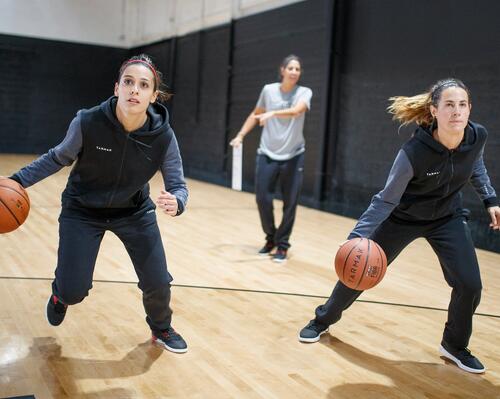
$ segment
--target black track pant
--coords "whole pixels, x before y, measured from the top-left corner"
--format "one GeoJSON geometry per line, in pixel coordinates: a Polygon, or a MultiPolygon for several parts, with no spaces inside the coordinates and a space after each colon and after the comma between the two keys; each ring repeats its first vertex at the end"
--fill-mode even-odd
{"type": "MultiPolygon", "coordinates": [[[[429,242],[439,259],[444,276],[448,284],[452,288],[451,299],[448,310],[448,316],[443,335],[443,340],[453,347],[459,349],[467,347],[472,331],[472,317],[480,301],[482,287],[479,268],[469,228],[464,215],[437,221],[423,225],[410,224],[396,219],[390,218],[383,222],[370,238],[379,244],[384,250],[388,259],[388,263],[392,262],[403,249],[416,238],[423,237],[429,242]]],[[[343,311],[349,307],[362,292],[348,288],[339,281],[336,285],[328,301],[316,309],[316,321],[327,326],[336,322],[340,319],[343,311]]]]}
{"type": "MultiPolygon", "coordinates": [[[[64,208],[59,218],[59,238],[58,261],[55,273],[55,279],[52,284],[53,292],[66,304],[71,305],[81,302],[87,295],[92,286],[93,273],[97,256],[102,239],[107,230],[113,232],[124,244],[133,264],[139,280],[138,286],[143,291],[143,303],[147,315],[146,320],[152,330],[162,330],[170,327],[172,311],[169,306],[170,298],[170,284],[172,278],[167,269],[166,259],[154,209],[152,208],[142,210],[136,214],[129,216],[111,219],[98,219],[85,217],[80,212],[64,208]]],[[[109,306],[120,306],[110,302],[109,306]]]]}
{"type": "Polygon", "coordinates": [[[290,247],[289,240],[295,220],[296,210],[303,179],[304,153],[302,153],[289,160],[283,161],[276,161],[263,154],[257,154],[255,187],[257,203],[262,227],[268,241],[272,241],[278,246],[286,249],[290,247]],[[279,179],[283,202],[283,218],[278,228],[276,228],[274,216],[273,199],[278,180],[279,179]]]}

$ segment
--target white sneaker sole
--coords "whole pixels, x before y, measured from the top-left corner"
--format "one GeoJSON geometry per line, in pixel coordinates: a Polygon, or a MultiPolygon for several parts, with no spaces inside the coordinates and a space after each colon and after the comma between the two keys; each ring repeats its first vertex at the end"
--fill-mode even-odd
{"type": "Polygon", "coordinates": [[[170,347],[160,340],[155,340],[153,339],[152,341],[154,345],[156,345],[160,347],[174,353],[186,353],[188,350],[188,348],[180,349],[170,347]]]}
{"type": "Polygon", "coordinates": [[[317,337],[311,338],[304,338],[300,336],[300,332],[297,339],[301,342],[308,343],[314,343],[319,341],[322,334],[324,334],[328,332],[329,330],[329,328],[328,328],[323,331],[319,333],[317,337]]]}
{"type": "Polygon", "coordinates": [[[477,374],[484,373],[486,369],[485,368],[481,369],[474,369],[467,366],[462,363],[459,359],[455,357],[451,354],[441,345],[440,344],[439,350],[441,354],[442,355],[446,358],[454,362],[461,369],[468,372],[477,374]]]}
{"type": "Polygon", "coordinates": [[[287,261],[286,257],[285,259],[277,259],[273,258],[272,261],[276,263],[283,263],[287,261]]]}

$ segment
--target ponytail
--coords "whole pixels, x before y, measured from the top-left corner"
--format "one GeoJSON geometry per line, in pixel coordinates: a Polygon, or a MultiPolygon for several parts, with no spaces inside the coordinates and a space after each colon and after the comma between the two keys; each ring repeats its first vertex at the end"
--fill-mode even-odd
{"type": "Polygon", "coordinates": [[[424,126],[431,126],[433,119],[433,117],[430,111],[431,99],[430,93],[425,93],[417,95],[411,97],[401,96],[390,97],[389,100],[393,102],[387,108],[389,113],[393,114],[393,120],[397,120],[403,126],[414,122],[419,125],[424,126]]]}
{"type": "Polygon", "coordinates": [[[430,88],[428,92],[410,97],[402,96],[389,97],[389,101],[393,102],[387,108],[388,112],[393,115],[393,120],[397,120],[402,126],[407,125],[413,122],[421,126],[426,127],[432,126],[434,122],[434,118],[431,113],[430,108],[431,105],[437,107],[443,91],[448,88],[453,87],[459,87],[466,91],[470,103],[470,92],[466,85],[460,80],[453,78],[447,78],[437,82],[430,88]]]}

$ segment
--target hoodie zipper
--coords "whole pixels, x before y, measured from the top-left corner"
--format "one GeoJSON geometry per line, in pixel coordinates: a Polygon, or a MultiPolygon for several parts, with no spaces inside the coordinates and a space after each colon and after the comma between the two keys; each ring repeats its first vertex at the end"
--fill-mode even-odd
{"type": "Polygon", "coordinates": [[[110,198],[106,207],[110,208],[121,179],[121,178],[123,167],[128,140],[126,140],[125,143],[122,154],[121,162],[117,181],[111,193],[110,198]]]}
{"type": "MultiPolygon", "coordinates": [[[[450,164],[451,173],[447,183],[446,189],[443,195],[444,196],[448,194],[450,190],[450,188],[451,182],[454,176],[454,164],[453,162],[454,150],[448,150],[448,155],[446,165],[447,166],[449,162],[450,164]]],[[[436,205],[433,210],[432,218],[434,218],[436,213],[436,205]]],[[[442,177],[438,180],[438,184],[439,184],[442,178],[442,177]]],[[[440,176],[444,176],[445,172],[444,169],[442,175],[440,176]]]]}
{"type": "Polygon", "coordinates": [[[450,178],[448,182],[447,189],[445,193],[446,196],[449,193],[451,182],[454,176],[454,166],[453,159],[454,153],[453,149],[450,153],[451,172],[451,174],[450,178]]]}

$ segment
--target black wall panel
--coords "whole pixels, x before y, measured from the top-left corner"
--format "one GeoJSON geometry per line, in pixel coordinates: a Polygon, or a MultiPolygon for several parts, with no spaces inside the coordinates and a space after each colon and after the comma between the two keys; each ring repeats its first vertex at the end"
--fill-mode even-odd
{"type": "MultiPolygon", "coordinates": [[[[254,108],[261,90],[265,84],[279,81],[279,66],[283,58],[292,53],[302,57],[304,70],[299,84],[310,87],[313,92],[311,111],[306,115],[305,130],[306,148],[302,202],[310,204],[314,203],[320,183],[323,154],[324,129],[323,123],[326,119],[325,105],[327,104],[331,29],[330,22],[333,2],[316,0],[302,2],[235,21],[229,126],[230,137],[235,135],[248,115],[254,108]]],[[[260,135],[260,128],[256,129],[246,137],[244,143],[243,170],[244,188],[253,192],[254,180],[255,157],[260,135]]]]}
{"type": "Polygon", "coordinates": [[[113,94],[113,86],[120,63],[128,54],[128,50],[19,37],[0,35],[0,110],[0,152],[23,153],[43,153],[61,141],[71,120],[80,108],[93,106],[113,94]]]}
{"type": "Polygon", "coordinates": [[[172,105],[172,125],[176,133],[182,153],[185,171],[188,176],[222,184],[227,183],[227,177],[224,169],[226,149],[226,129],[227,87],[229,83],[230,26],[226,25],[177,38],[175,63],[174,94],[172,105]]]}
{"type": "MultiPolygon", "coordinates": [[[[414,127],[402,129],[398,135],[398,127],[385,111],[390,95],[411,95],[426,91],[431,84],[441,78],[452,76],[462,79],[471,88],[473,106],[472,119],[485,125],[491,131],[485,154],[485,161],[494,185],[500,191],[500,163],[495,159],[500,151],[500,121],[497,116],[500,86],[500,32],[496,19],[500,9],[500,3],[495,1],[472,2],[448,0],[387,0],[374,2],[370,0],[344,0],[344,42],[336,60],[340,83],[335,94],[340,96],[338,107],[329,114],[337,120],[329,121],[332,128],[329,133],[335,137],[328,152],[327,185],[323,207],[356,218],[368,205],[372,195],[382,188],[393,160],[400,145],[411,135],[414,127]]],[[[500,242],[493,232],[489,231],[487,215],[472,190],[466,189],[465,205],[473,210],[472,228],[476,242],[479,246],[500,251],[500,242]]]]}

